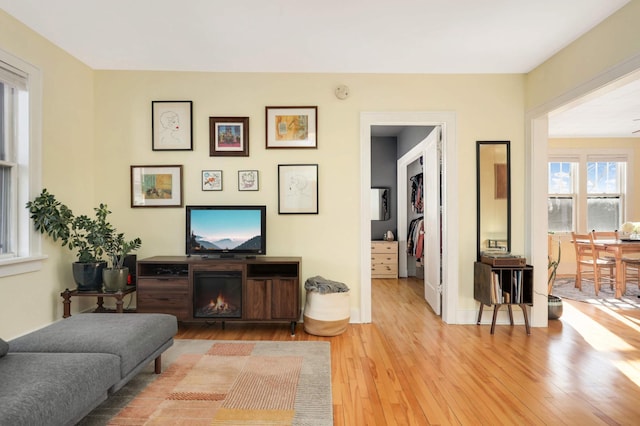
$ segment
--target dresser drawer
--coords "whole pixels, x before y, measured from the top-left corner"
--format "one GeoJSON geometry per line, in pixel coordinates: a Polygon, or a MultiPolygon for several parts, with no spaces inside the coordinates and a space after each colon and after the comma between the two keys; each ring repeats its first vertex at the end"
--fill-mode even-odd
{"type": "Polygon", "coordinates": [[[180,320],[187,320],[189,311],[189,294],[188,279],[182,278],[146,278],[142,277],[138,279],[137,286],[136,306],[137,312],[144,313],[163,313],[175,315],[180,320]]]}
{"type": "Polygon", "coordinates": [[[371,244],[371,253],[393,253],[398,254],[398,245],[397,241],[373,241],[371,244]]]}
{"type": "Polygon", "coordinates": [[[371,278],[398,278],[398,241],[371,241],[371,278]]]}
{"type": "Polygon", "coordinates": [[[371,256],[371,260],[372,266],[374,265],[393,264],[397,265],[397,255],[395,254],[384,253],[382,254],[377,254],[373,253],[371,256]]]}
{"type": "Polygon", "coordinates": [[[398,272],[398,267],[397,262],[393,264],[375,264],[377,265],[372,264],[371,270],[372,278],[381,277],[388,277],[397,278],[398,272]]]}
{"type": "Polygon", "coordinates": [[[139,277],[137,284],[137,294],[149,292],[153,292],[182,293],[180,292],[188,293],[189,283],[187,278],[153,278],[139,277]]]}

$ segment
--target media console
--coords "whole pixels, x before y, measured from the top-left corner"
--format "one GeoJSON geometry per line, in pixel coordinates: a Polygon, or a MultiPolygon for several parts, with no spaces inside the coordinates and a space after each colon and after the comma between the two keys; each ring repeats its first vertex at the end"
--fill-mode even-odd
{"type": "Polygon", "coordinates": [[[137,312],[174,314],[180,322],[198,322],[211,323],[219,321],[223,324],[227,321],[258,322],[290,322],[292,336],[301,314],[300,297],[300,269],[301,259],[297,257],[272,257],[260,256],[249,258],[202,258],[198,256],[156,256],[137,261],[137,312]]]}

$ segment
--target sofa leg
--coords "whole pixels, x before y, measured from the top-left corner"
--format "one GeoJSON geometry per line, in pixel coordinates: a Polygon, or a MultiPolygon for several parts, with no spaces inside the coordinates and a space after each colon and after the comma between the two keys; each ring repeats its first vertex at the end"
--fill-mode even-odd
{"type": "Polygon", "coordinates": [[[155,374],[160,374],[162,369],[161,355],[160,355],[155,359],[154,364],[154,370],[155,374]]]}

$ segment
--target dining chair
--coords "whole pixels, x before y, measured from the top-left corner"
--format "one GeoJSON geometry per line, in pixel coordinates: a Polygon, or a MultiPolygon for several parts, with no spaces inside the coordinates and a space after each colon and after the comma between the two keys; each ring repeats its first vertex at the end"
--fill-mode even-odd
{"type": "Polygon", "coordinates": [[[582,281],[592,281],[594,284],[595,295],[597,296],[602,283],[609,284],[613,290],[615,282],[615,273],[616,263],[613,258],[603,258],[599,257],[599,251],[595,245],[594,238],[592,233],[584,234],[578,234],[572,231],[572,241],[574,245],[576,256],[576,279],[575,286],[582,291],[582,281]]]}
{"type": "Polygon", "coordinates": [[[622,294],[626,291],[627,284],[631,282],[635,282],[640,290],[640,258],[628,257],[622,257],[622,268],[621,275],[623,286],[624,286],[622,294]]]}
{"type": "MultiPolygon", "coordinates": [[[[594,242],[597,242],[599,240],[619,240],[619,234],[617,230],[613,231],[598,231],[592,230],[591,233],[593,236],[594,242]]],[[[609,259],[615,259],[615,256],[603,250],[599,250],[598,256],[602,258],[609,259]]]]}

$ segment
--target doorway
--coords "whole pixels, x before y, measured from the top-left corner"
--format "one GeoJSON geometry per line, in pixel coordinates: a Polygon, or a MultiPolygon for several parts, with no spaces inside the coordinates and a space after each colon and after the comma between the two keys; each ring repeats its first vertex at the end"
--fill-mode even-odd
{"type": "Polygon", "coordinates": [[[458,236],[456,227],[458,215],[457,202],[456,150],[455,113],[449,112],[403,112],[398,113],[370,112],[361,114],[361,264],[360,322],[371,322],[371,262],[370,251],[371,231],[370,196],[371,180],[371,126],[431,126],[440,128],[442,135],[442,209],[441,213],[442,245],[443,253],[452,253],[443,258],[441,266],[443,287],[442,292],[442,320],[448,323],[455,323],[457,309],[458,279],[458,236]]]}

